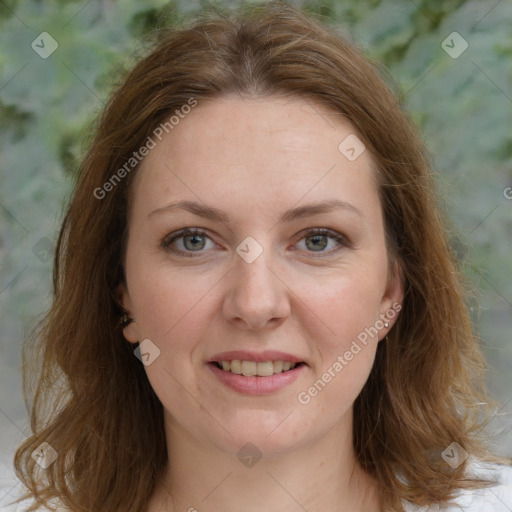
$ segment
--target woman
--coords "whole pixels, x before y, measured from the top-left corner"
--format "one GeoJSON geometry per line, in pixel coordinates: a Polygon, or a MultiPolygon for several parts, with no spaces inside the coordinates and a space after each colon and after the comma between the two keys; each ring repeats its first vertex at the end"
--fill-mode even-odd
{"type": "Polygon", "coordinates": [[[109,101],[82,167],[59,237],[54,270],[55,301],[39,333],[42,367],[32,414],[34,435],[19,447],[14,460],[18,474],[39,504],[57,498],[59,505],[73,511],[342,511],[425,510],[457,503],[469,510],[510,511],[512,470],[487,451],[482,439],[486,396],[480,373],[483,363],[464,302],[464,291],[434,194],[429,159],[414,126],[368,60],[338,34],[284,4],[274,3],[236,15],[202,20],[190,28],[169,31],[135,67],[109,101]],[[50,399],[56,410],[45,409],[50,399]]]}

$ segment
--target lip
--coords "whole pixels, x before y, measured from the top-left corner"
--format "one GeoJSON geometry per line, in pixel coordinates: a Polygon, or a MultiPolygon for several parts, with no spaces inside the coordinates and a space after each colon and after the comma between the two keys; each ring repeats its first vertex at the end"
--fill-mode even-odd
{"type": "MultiPolygon", "coordinates": [[[[216,378],[225,386],[239,393],[249,395],[268,395],[276,392],[293,383],[300,375],[305,368],[307,364],[300,364],[291,370],[265,377],[257,376],[250,376],[248,377],[223,370],[217,367],[213,360],[206,365],[216,378]]],[[[277,358],[266,358],[270,352],[263,353],[265,358],[257,361],[279,360],[284,354],[277,358]]],[[[233,353],[223,353],[223,357],[233,353]]],[[[299,362],[296,357],[292,362],[299,362]]],[[[227,358],[226,360],[235,360],[233,359],[227,358]]],[[[250,360],[254,361],[254,359],[243,359],[250,360]]],[[[291,361],[286,358],[285,361],[291,361]]]]}
{"type": "Polygon", "coordinates": [[[297,363],[306,361],[294,355],[278,351],[265,351],[261,352],[241,351],[230,351],[217,354],[211,358],[208,362],[217,362],[237,360],[244,361],[264,362],[269,361],[281,361],[297,363]]]}

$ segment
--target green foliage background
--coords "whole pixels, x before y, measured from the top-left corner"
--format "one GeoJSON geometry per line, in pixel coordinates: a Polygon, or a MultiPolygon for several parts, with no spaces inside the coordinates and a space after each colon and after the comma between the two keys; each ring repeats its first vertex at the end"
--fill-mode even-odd
{"type": "MultiPolygon", "coordinates": [[[[188,17],[210,5],[235,6],[241,2],[211,2],[178,0],[28,1],[0,2],[0,352],[0,425],[17,426],[19,432],[2,438],[0,458],[9,458],[13,447],[29,429],[21,397],[20,352],[24,332],[50,303],[51,253],[45,254],[53,245],[79,160],[89,136],[91,126],[123,69],[130,67],[144,48],[140,39],[158,25],[186,23],[188,17]],[[60,44],[50,57],[42,60],[30,45],[45,30],[60,44]]],[[[506,0],[365,0],[290,1],[308,11],[318,13],[391,70],[389,80],[418,124],[439,174],[439,191],[447,212],[461,235],[452,239],[466,274],[475,286],[473,312],[491,369],[487,378],[493,394],[503,405],[492,426],[509,425],[512,408],[512,260],[510,256],[512,232],[512,202],[503,193],[512,182],[512,3],[506,0]],[[467,50],[455,60],[441,48],[441,42],[455,30],[470,44],[467,50]]],[[[498,453],[512,455],[512,432],[494,434],[498,453]]]]}

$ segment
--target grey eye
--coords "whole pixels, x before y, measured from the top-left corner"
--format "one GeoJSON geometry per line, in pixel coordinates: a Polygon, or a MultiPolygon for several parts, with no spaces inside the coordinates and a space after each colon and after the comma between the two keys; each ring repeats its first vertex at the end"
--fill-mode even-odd
{"type": "Polygon", "coordinates": [[[205,244],[205,236],[197,234],[192,235],[187,235],[180,237],[184,242],[185,249],[194,251],[196,249],[200,250],[204,248],[205,244]]]}
{"type": "Polygon", "coordinates": [[[324,249],[328,244],[327,240],[329,237],[325,235],[312,235],[314,236],[305,237],[304,240],[306,240],[306,247],[311,248],[315,251],[320,251],[324,249]],[[308,241],[312,241],[312,243],[308,245],[308,241]]]}

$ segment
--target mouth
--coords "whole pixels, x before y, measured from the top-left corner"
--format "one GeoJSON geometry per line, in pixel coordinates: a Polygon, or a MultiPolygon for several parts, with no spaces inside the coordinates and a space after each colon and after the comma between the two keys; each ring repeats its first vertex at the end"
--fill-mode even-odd
{"type": "Polygon", "coordinates": [[[289,372],[300,366],[305,365],[305,362],[297,362],[278,360],[261,361],[239,360],[235,359],[231,360],[212,361],[208,363],[227,373],[230,373],[247,377],[269,377],[273,375],[289,372]]]}
{"type": "Polygon", "coordinates": [[[292,354],[280,351],[267,350],[262,352],[236,350],[217,354],[207,361],[207,366],[216,380],[224,387],[243,395],[271,395],[291,386],[304,372],[309,365],[303,360],[292,354]]]}

